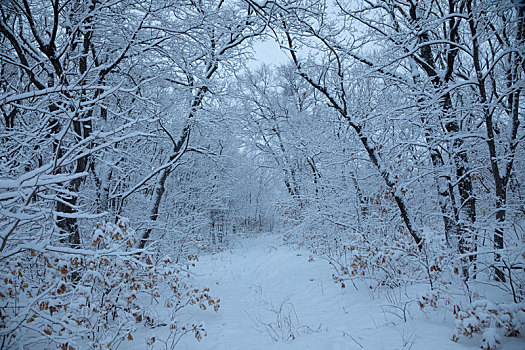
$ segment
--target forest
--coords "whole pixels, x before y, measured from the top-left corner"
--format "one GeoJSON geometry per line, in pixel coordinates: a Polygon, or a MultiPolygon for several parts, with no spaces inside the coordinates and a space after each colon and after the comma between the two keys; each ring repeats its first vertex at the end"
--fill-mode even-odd
{"type": "Polygon", "coordinates": [[[525,327],[525,114],[525,2],[521,0],[0,0],[0,333],[0,349],[334,349],[523,348],[525,327]],[[371,317],[382,318],[375,332],[354,329],[371,317]],[[270,44],[283,59],[264,62],[258,57],[270,44]],[[239,303],[246,297],[246,303],[259,303],[260,311],[249,311],[239,303]],[[352,305],[370,305],[358,312],[346,310],[352,305]],[[401,330],[395,346],[391,329],[401,330]],[[239,338],[254,342],[236,347],[239,338]]]}

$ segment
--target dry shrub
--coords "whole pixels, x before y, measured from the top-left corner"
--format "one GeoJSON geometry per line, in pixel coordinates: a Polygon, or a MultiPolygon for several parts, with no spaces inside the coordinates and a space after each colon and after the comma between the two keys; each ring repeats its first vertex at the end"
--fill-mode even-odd
{"type": "Polygon", "coordinates": [[[521,329],[525,324],[525,303],[505,303],[495,304],[487,300],[477,300],[463,310],[457,305],[454,306],[454,313],[456,321],[456,330],[451,339],[457,341],[462,337],[470,338],[475,334],[482,334],[482,340],[481,348],[486,349],[494,349],[499,348],[501,339],[496,329],[503,329],[504,335],[510,337],[519,335],[521,329]]]}
{"type": "MultiPolygon", "coordinates": [[[[60,244],[24,247],[15,254],[4,258],[5,263],[0,269],[0,333],[2,348],[33,346],[55,347],[63,349],[90,348],[114,348],[124,341],[131,340],[138,325],[154,326],[169,325],[171,329],[177,329],[176,312],[186,305],[199,305],[203,310],[210,306],[217,312],[220,302],[210,297],[208,289],[201,290],[190,287],[185,281],[189,274],[167,258],[160,258],[150,251],[134,249],[137,240],[134,231],[129,228],[126,221],[121,221],[117,224],[107,223],[96,227],[93,231],[89,246],[84,249],[71,249],[60,244]],[[153,302],[163,304],[169,311],[162,320],[148,312],[146,305],[153,302]]],[[[186,325],[186,329],[192,331],[198,340],[206,332],[197,325],[186,325]]]]}

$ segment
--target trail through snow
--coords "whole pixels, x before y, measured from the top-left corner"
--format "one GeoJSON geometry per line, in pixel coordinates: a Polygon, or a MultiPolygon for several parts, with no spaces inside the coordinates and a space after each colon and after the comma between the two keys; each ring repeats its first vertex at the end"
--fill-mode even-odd
{"type": "MultiPolygon", "coordinates": [[[[203,322],[208,335],[199,342],[189,334],[183,337],[175,349],[217,350],[302,349],[335,350],[361,349],[479,349],[480,339],[461,340],[458,344],[450,340],[454,325],[453,314],[431,313],[427,315],[418,310],[413,311],[404,322],[401,311],[387,306],[387,301],[362,285],[358,285],[358,291],[352,285],[343,289],[331,279],[332,268],[326,261],[314,256],[312,260],[308,251],[282,245],[282,236],[268,236],[260,238],[246,238],[235,244],[233,248],[219,253],[200,256],[193,278],[195,287],[209,287],[213,297],[221,299],[219,312],[203,311],[196,308],[185,308],[180,317],[203,322]]],[[[505,349],[523,349],[524,337],[504,340],[505,349]]],[[[157,334],[157,339],[162,338],[162,328],[145,331],[142,338],[157,334]]],[[[134,342],[134,349],[145,349],[145,343],[134,342]]],[[[391,296],[389,302],[395,301],[395,296],[391,296]]]]}

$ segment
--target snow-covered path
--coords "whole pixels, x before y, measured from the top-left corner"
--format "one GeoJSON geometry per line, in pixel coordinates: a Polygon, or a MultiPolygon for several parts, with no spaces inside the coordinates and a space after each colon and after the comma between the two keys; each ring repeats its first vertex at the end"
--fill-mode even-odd
{"type": "MultiPolygon", "coordinates": [[[[414,312],[407,322],[382,307],[386,303],[363,286],[357,290],[349,285],[345,290],[331,280],[331,268],[326,261],[316,258],[312,262],[308,252],[282,245],[282,237],[266,237],[257,239],[244,239],[232,249],[220,253],[201,256],[195,272],[194,283],[196,287],[210,287],[212,296],[222,299],[219,313],[198,310],[194,308],[186,308],[182,316],[192,320],[202,320],[208,334],[200,343],[187,334],[178,344],[177,349],[217,350],[302,349],[344,350],[349,349],[472,349],[479,347],[479,339],[455,343],[449,340],[452,333],[453,321],[452,315],[434,315],[429,319],[420,311],[414,312]]],[[[520,349],[520,339],[515,339],[505,343],[511,348],[520,349]]]]}

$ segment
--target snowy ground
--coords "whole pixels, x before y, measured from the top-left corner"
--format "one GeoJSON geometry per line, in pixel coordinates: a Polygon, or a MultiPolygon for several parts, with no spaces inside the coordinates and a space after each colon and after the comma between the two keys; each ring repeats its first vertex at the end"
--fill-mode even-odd
{"type": "MultiPolygon", "coordinates": [[[[384,295],[379,296],[360,284],[357,290],[351,286],[343,289],[331,279],[331,268],[326,261],[315,257],[311,261],[309,252],[282,245],[282,236],[243,239],[230,250],[214,254],[202,255],[195,271],[194,282],[195,287],[210,287],[212,296],[222,299],[219,313],[191,308],[186,308],[182,317],[203,322],[208,335],[199,343],[191,335],[183,336],[176,349],[216,350],[301,349],[345,350],[351,349],[479,349],[480,339],[460,340],[459,344],[450,340],[454,325],[453,314],[441,312],[424,313],[414,307],[404,322],[401,311],[386,306],[396,299],[394,294],[388,298],[384,295]]],[[[123,348],[144,349],[146,344],[140,339],[156,335],[160,340],[167,331],[161,328],[139,331],[133,343],[122,344],[123,348]]],[[[503,339],[503,349],[525,349],[525,337],[503,339]]]]}

